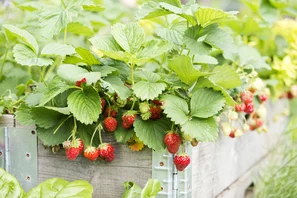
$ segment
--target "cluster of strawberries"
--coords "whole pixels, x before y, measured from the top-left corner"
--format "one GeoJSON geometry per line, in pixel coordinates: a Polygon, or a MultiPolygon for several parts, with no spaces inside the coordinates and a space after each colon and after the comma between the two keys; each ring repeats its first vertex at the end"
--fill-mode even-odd
{"type": "Polygon", "coordinates": [[[83,154],[85,158],[93,162],[93,161],[97,160],[98,157],[103,160],[109,162],[113,161],[115,157],[114,152],[114,148],[111,144],[107,143],[103,143],[98,146],[97,148],[93,146],[88,146],[84,149],[84,144],[82,140],[78,138],[71,141],[68,140],[63,142],[63,148],[65,149],[66,157],[70,160],[74,160],[81,154],[83,154]]]}
{"type": "Polygon", "coordinates": [[[174,163],[178,171],[183,171],[190,163],[190,158],[187,153],[184,152],[176,154],[178,151],[182,141],[182,139],[179,134],[174,131],[168,131],[164,138],[164,142],[167,148],[168,152],[176,156],[174,158],[174,163]]]}

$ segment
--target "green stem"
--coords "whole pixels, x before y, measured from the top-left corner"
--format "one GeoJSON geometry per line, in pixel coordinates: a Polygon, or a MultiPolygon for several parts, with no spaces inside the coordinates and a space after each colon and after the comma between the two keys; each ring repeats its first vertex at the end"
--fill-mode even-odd
{"type": "Polygon", "coordinates": [[[92,146],[93,140],[94,137],[98,129],[99,127],[100,129],[101,124],[99,124],[95,129],[92,135],[90,142],[90,146],[92,146]]]}
{"type": "Polygon", "coordinates": [[[174,127],[174,122],[172,122],[171,131],[173,131],[174,127]]]}
{"type": "Polygon", "coordinates": [[[56,133],[65,122],[71,117],[73,116],[71,115],[69,116],[61,123],[60,124],[55,130],[53,133],[53,134],[57,134],[56,133]]]}
{"type": "Polygon", "coordinates": [[[65,9],[66,9],[66,5],[64,1],[65,0],[61,0],[62,4],[64,8],[65,9]]]}
{"type": "Polygon", "coordinates": [[[67,25],[64,30],[64,39],[63,43],[66,44],[67,38],[67,25]]]}
{"type": "Polygon", "coordinates": [[[133,63],[130,67],[130,74],[132,86],[134,85],[134,65],[133,63]]]}
{"type": "Polygon", "coordinates": [[[57,65],[58,67],[59,62],[60,64],[61,58],[60,57],[55,60],[55,61],[49,68],[45,75],[44,79],[46,80],[51,73],[53,72],[56,67],[57,65]]]}
{"type": "Polygon", "coordinates": [[[133,102],[130,110],[133,110],[136,102],[136,100],[133,96],[133,102]]]}
{"type": "Polygon", "coordinates": [[[100,124],[99,126],[101,127],[98,129],[99,135],[99,145],[103,143],[102,140],[101,133],[102,129],[102,125],[100,124]]]}
{"type": "Polygon", "coordinates": [[[43,82],[46,87],[47,87],[47,84],[45,80],[44,79],[43,73],[41,69],[41,67],[39,67],[39,69],[40,77],[39,82],[43,82]]]}
{"type": "Polygon", "coordinates": [[[74,127],[72,131],[72,139],[75,140],[76,139],[75,134],[77,130],[77,125],[75,117],[74,118],[74,127]]]}
{"type": "Polygon", "coordinates": [[[1,64],[0,71],[0,80],[1,80],[4,67],[7,57],[8,52],[8,48],[6,48],[6,49],[3,60],[1,64]]]}
{"type": "Polygon", "coordinates": [[[182,55],[182,53],[185,47],[183,44],[180,52],[179,55],[182,55]]]}

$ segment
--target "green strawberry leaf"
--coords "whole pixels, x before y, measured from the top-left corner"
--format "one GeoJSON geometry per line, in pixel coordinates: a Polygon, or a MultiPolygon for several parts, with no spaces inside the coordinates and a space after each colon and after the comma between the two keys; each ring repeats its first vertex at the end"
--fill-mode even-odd
{"type": "Polygon", "coordinates": [[[58,112],[64,115],[70,115],[70,111],[68,107],[57,107],[47,106],[43,106],[44,108],[58,112]]]}
{"type": "Polygon", "coordinates": [[[116,41],[112,36],[108,35],[109,36],[96,36],[88,40],[92,43],[93,46],[99,50],[105,55],[109,57],[117,60],[121,60],[125,62],[128,62],[129,58],[128,59],[116,41]]]}
{"type": "Polygon", "coordinates": [[[72,23],[68,23],[67,28],[67,32],[70,32],[75,34],[82,35],[88,37],[94,35],[94,32],[91,26],[84,24],[83,24],[79,22],[70,22],[72,23]]]}
{"type": "Polygon", "coordinates": [[[4,170],[5,169],[0,168],[0,197],[7,198],[21,198],[26,196],[26,195],[25,191],[24,191],[16,178],[4,170]]]}
{"type": "MultiPolygon", "coordinates": [[[[95,125],[88,125],[82,124],[79,122],[77,122],[77,129],[79,138],[81,138],[85,145],[85,147],[89,145],[90,143],[91,138],[96,127],[95,125]]],[[[92,142],[95,147],[99,145],[99,135],[97,132],[94,137],[93,142],[92,142]]]]}
{"type": "Polygon", "coordinates": [[[193,117],[192,119],[187,122],[183,125],[182,126],[182,131],[186,134],[192,137],[194,137],[198,140],[204,142],[208,142],[213,141],[217,139],[219,130],[218,131],[218,126],[214,118],[213,117],[206,119],[202,119],[193,117]]]}
{"type": "Polygon", "coordinates": [[[43,48],[41,52],[42,55],[51,56],[53,55],[58,56],[64,56],[74,54],[75,52],[74,48],[70,45],[57,43],[50,43],[43,48]]]}
{"type": "Polygon", "coordinates": [[[40,102],[40,98],[41,100],[42,94],[40,93],[30,93],[26,96],[25,101],[26,105],[28,105],[30,107],[37,106],[40,102]]]}
{"type": "Polygon", "coordinates": [[[189,114],[189,110],[187,102],[183,99],[174,95],[166,95],[161,98],[162,102],[164,102],[163,109],[164,107],[164,113],[174,122],[181,125],[187,122],[189,118],[188,116],[189,114]]]}
{"type": "Polygon", "coordinates": [[[86,78],[87,82],[85,82],[89,85],[96,82],[101,79],[101,73],[99,72],[90,72],[78,66],[69,64],[62,64],[64,65],[60,65],[57,71],[58,76],[62,79],[73,84],[74,84],[78,81],[84,78],[86,78]]]}
{"type": "Polygon", "coordinates": [[[126,189],[126,190],[123,195],[122,198],[139,198],[141,195],[142,190],[138,185],[133,182],[124,182],[123,185],[126,189]]]}
{"type": "Polygon", "coordinates": [[[254,48],[250,46],[246,45],[245,46],[241,46],[239,49],[239,61],[241,66],[243,66],[250,65],[256,69],[264,69],[271,70],[271,68],[266,62],[264,57],[262,57],[260,53],[254,48]]]}
{"type": "Polygon", "coordinates": [[[79,54],[82,59],[86,64],[92,66],[90,65],[100,64],[100,62],[89,50],[79,47],[80,48],[76,48],[75,51],[79,54]]]}
{"type": "Polygon", "coordinates": [[[34,36],[25,30],[24,30],[12,25],[11,25],[6,24],[2,26],[5,30],[8,37],[8,38],[15,37],[17,38],[25,44],[36,54],[38,54],[39,50],[39,47],[37,42],[34,36]]]}
{"type": "Polygon", "coordinates": [[[169,68],[173,70],[177,75],[180,79],[181,81],[189,85],[191,85],[195,82],[196,82],[199,77],[204,76],[209,74],[201,72],[195,68],[194,67],[192,64],[191,58],[185,55],[180,55],[182,56],[176,56],[168,61],[169,68]]]}
{"type": "Polygon", "coordinates": [[[223,95],[219,92],[206,88],[203,88],[194,90],[191,100],[191,116],[192,116],[200,118],[208,118],[213,116],[217,114],[223,107],[225,103],[225,100],[223,95]]]}
{"type": "Polygon", "coordinates": [[[95,89],[91,86],[87,86],[82,90],[77,90],[71,93],[68,97],[67,102],[70,112],[73,113],[74,117],[79,121],[84,124],[91,124],[96,121],[97,121],[101,112],[101,104],[99,95],[95,89]]]}
{"type": "Polygon", "coordinates": [[[119,23],[114,25],[111,29],[111,33],[116,41],[124,50],[125,51],[133,54],[137,52],[145,40],[145,36],[144,31],[140,25],[136,23],[132,23],[124,24],[119,23]]]}
{"type": "Polygon", "coordinates": [[[39,15],[40,32],[43,37],[47,38],[51,38],[56,35],[60,33],[62,29],[66,28],[69,22],[71,22],[71,18],[76,15],[76,12],[75,12],[71,9],[54,8],[52,9],[46,9],[42,11],[39,15]]]}
{"type": "Polygon", "coordinates": [[[43,94],[40,100],[40,104],[41,106],[46,104],[48,102],[54,98],[58,95],[62,93],[71,88],[71,87],[64,82],[58,77],[57,76],[49,83],[47,88],[43,94]]]}
{"type": "Polygon", "coordinates": [[[31,126],[35,125],[35,121],[33,120],[31,112],[31,108],[24,104],[21,104],[19,108],[17,110],[15,114],[15,119],[16,117],[17,122],[24,126],[31,126]]]}
{"type": "Polygon", "coordinates": [[[100,72],[101,73],[101,77],[105,77],[112,73],[116,71],[119,71],[115,68],[110,66],[103,66],[93,65],[92,67],[92,71],[96,72],[100,72]]]}
{"type": "Polygon", "coordinates": [[[221,10],[213,8],[207,7],[199,7],[198,10],[195,11],[194,14],[196,18],[198,23],[203,27],[205,27],[212,24],[228,20],[232,20],[236,19],[235,14],[239,13],[236,11],[225,12],[221,10]]]}
{"type": "Polygon", "coordinates": [[[155,179],[149,179],[142,191],[141,196],[141,198],[155,197],[161,190],[162,189],[161,186],[161,182],[155,179]]]}
{"type": "Polygon", "coordinates": [[[118,122],[118,126],[115,132],[114,131],[114,136],[117,142],[121,143],[125,143],[130,139],[133,137],[134,133],[134,128],[126,129],[122,127],[122,122],[121,118],[118,122]]]}
{"type": "Polygon", "coordinates": [[[186,22],[184,21],[180,21],[172,24],[170,24],[170,26],[164,28],[156,29],[156,34],[162,38],[166,40],[174,43],[180,45],[182,45],[183,42],[182,41],[184,32],[186,28],[186,22]]]}
{"type": "Polygon", "coordinates": [[[193,54],[204,55],[208,55],[212,49],[210,45],[204,42],[205,38],[201,33],[203,30],[201,26],[196,25],[191,27],[186,30],[183,39],[183,41],[186,46],[191,52],[193,54]]]}
{"type": "Polygon", "coordinates": [[[118,94],[118,96],[122,99],[128,99],[126,98],[130,97],[131,93],[130,89],[126,86],[124,84],[121,80],[121,79],[115,76],[109,76],[102,80],[102,83],[103,81],[102,87],[108,88],[109,92],[114,93],[114,92],[118,94]]]}
{"type": "Polygon", "coordinates": [[[52,64],[53,62],[53,60],[48,58],[39,58],[38,55],[36,55],[34,51],[25,45],[21,44],[16,44],[13,49],[13,55],[17,63],[24,66],[47,66],[52,64]]]}
{"type": "Polygon", "coordinates": [[[137,51],[136,57],[134,61],[134,63],[142,63],[147,61],[155,57],[159,56],[168,51],[171,50],[172,46],[171,42],[160,40],[150,40],[150,41],[144,44],[142,49],[138,52],[137,51]]]}
{"type": "Polygon", "coordinates": [[[166,88],[166,84],[162,82],[160,82],[161,77],[159,75],[152,72],[142,72],[141,75],[144,80],[137,82],[132,88],[134,92],[135,95],[142,100],[152,100],[159,96],[165,89],[166,88]]]}
{"type": "Polygon", "coordinates": [[[150,148],[154,149],[155,150],[163,150],[165,147],[163,140],[163,139],[165,135],[166,131],[170,130],[171,126],[171,122],[167,119],[166,118],[162,118],[160,119],[155,121],[151,120],[144,121],[140,119],[136,119],[134,123],[134,129],[138,138],[146,145],[150,148]]]}
{"type": "Polygon", "coordinates": [[[83,9],[89,11],[96,12],[100,12],[104,10],[104,7],[100,5],[83,5],[83,9]]]}
{"type": "Polygon", "coordinates": [[[211,88],[215,90],[216,91],[220,91],[224,96],[227,104],[231,106],[234,106],[236,103],[230,95],[225,88],[219,85],[218,85],[206,78],[202,77],[201,79],[200,77],[196,84],[193,90],[193,93],[196,89],[201,88],[211,88]]]}
{"type": "Polygon", "coordinates": [[[161,8],[160,7],[158,2],[151,1],[147,1],[149,2],[144,3],[136,14],[136,18],[137,20],[144,19],[149,19],[161,16],[165,16],[166,15],[171,14],[171,12],[163,9],[161,8]]]}
{"type": "Polygon", "coordinates": [[[193,61],[193,63],[202,64],[211,64],[215,65],[219,63],[218,62],[217,59],[211,56],[205,55],[195,55],[195,57],[193,61]]]}
{"type": "Polygon", "coordinates": [[[58,122],[57,121],[53,127],[47,129],[43,128],[42,128],[37,125],[36,129],[37,131],[37,135],[39,139],[40,140],[41,140],[43,144],[47,146],[51,146],[61,144],[71,135],[71,132],[73,128],[73,119],[68,119],[68,116],[66,116],[62,115],[60,120],[58,122]],[[54,133],[55,131],[55,135],[54,133]]]}
{"type": "Polygon", "coordinates": [[[218,85],[219,85],[227,89],[235,88],[241,85],[242,82],[241,81],[239,76],[236,71],[232,67],[228,65],[223,65],[225,66],[219,66],[215,67],[213,71],[212,70],[213,75],[212,73],[208,78],[210,80],[218,85]],[[227,79],[229,80],[226,80],[227,79]]]}
{"type": "Polygon", "coordinates": [[[42,107],[34,107],[33,109],[32,107],[31,114],[33,119],[38,126],[44,128],[44,129],[48,129],[55,126],[61,120],[64,115],[56,111],[42,107]]]}
{"type": "Polygon", "coordinates": [[[92,197],[93,189],[92,185],[86,181],[82,180],[77,180],[70,182],[60,178],[53,178],[45,181],[41,183],[37,186],[32,189],[27,193],[27,198],[32,198],[53,197],[73,198],[75,197],[86,198],[90,198],[92,197]]]}

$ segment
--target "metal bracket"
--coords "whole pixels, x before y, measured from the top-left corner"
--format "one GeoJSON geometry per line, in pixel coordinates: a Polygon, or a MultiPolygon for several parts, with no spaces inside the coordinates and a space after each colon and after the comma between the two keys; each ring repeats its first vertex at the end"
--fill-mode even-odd
{"type": "MultiPolygon", "coordinates": [[[[157,198],[191,198],[192,194],[191,188],[192,186],[192,163],[182,172],[176,170],[175,166],[173,162],[174,155],[165,150],[160,152],[153,151],[152,158],[152,178],[157,179],[161,182],[162,187],[162,191],[158,193],[157,198]]],[[[186,152],[191,156],[192,154],[192,146],[188,143],[185,147],[186,152]]]]}
{"type": "Polygon", "coordinates": [[[36,132],[34,128],[18,128],[0,127],[0,167],[4,169],[8,172],[15,176],[26,192],[35,186],[36,186],[38,181],[37,172],[37,137],[36,132]]]}

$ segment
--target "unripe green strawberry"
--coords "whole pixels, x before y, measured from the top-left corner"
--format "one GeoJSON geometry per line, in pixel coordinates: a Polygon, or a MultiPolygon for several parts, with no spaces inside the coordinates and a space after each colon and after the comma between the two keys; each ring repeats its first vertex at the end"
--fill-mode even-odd
{"type": "Polygon", "coordinates": [[[88,146],[85,150],[84,153],[84,157],[88,159],[88,160],[92,162],[94,161],[98,158],[99,154],[99,150],[96,148],[92,146],[88,146]]]}
{"type": "Polygon", "coordinates": [[[184,153],[179,153],[181,154],[177,154],[174,158],[174,163],[178,171],[183,171],[190,163],[190,156],[189,158],[188,154],[184,153]]]}
{"type": "Polygon", "coordinates": [[[151,112],[149,111],[145,113],[142,113],[141,116],[142,120],[146,120],[150,119],[151,115],[151,112]]]}
{"type": "Polygon", "coordinates": [[[119,107],[124,107],[127,103],[127,99],[123,99],[117,98],[116,101],[116,105],[119,107]]]}
{"type": "Polygon", "coordinates": [[[116,130],[118,123],[116,119],[112,117],[108,117],[106,118],[105,118],[104,122],[104,126],[108,133],[109,132],[114,132],[116,130]]]}
{"type": "Polygon", "coordinates": [[[148,112],[149,112],[150,108],[149,104],[147,102],[143,102],[139,104],[139,109],[140,113],[144,114],[148,112]]]}
{"type": "Polygon", "coordinates": [[[173,131],[169,131],[165,136],[164,138],[164,142],[169,152],[173,154],[177,153],[179,149],[181,142],[181,138],[178,134],[173,131]]]}
{"type": "Polygon", "coordinates": [[[113,161],[115,157],[114,152],[114,148],[111,144],[107,143],[102,143],[104,144],[100,144],[98,148],[99,152],[99,157],[103,160],[109,162],[113,161]]]}

